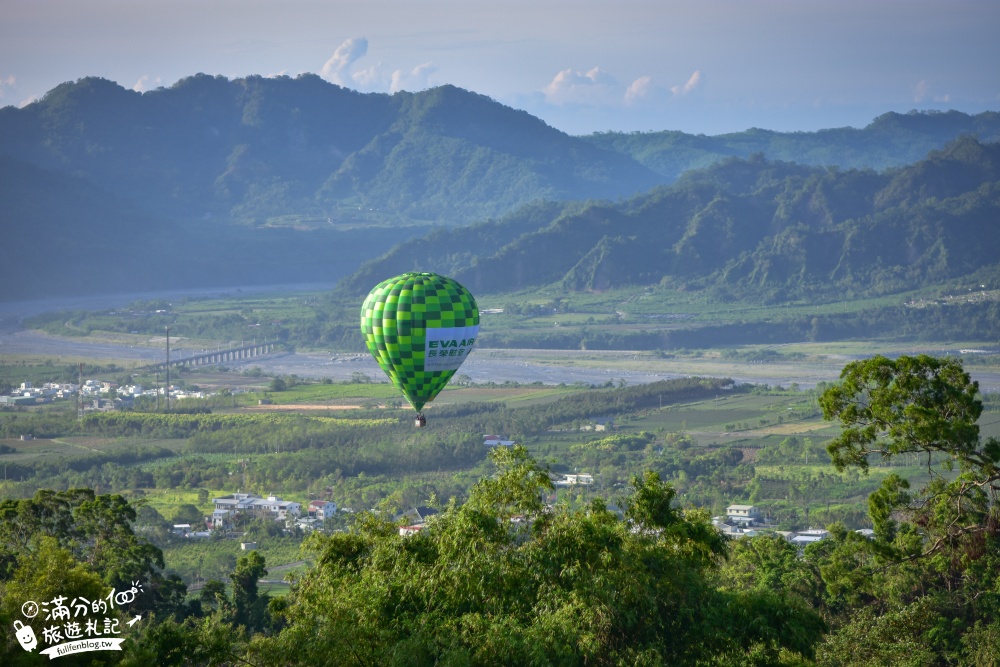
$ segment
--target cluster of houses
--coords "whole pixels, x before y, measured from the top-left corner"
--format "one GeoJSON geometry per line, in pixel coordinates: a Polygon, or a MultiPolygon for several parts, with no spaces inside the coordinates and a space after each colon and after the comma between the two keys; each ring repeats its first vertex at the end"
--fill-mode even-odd
{"type": "Polygon", "coordinates": [[[30,382],[22,382],[20,387],[11,391],[9,395],[0,396],[0,405],[24,406],[48,403],[57,399],[66,399],[76,395],[78,391],[78,384],[46,383],[40,387],[36,387],[30,382]]]}
{"type": "Polygon", "coordinates": [[[188,524],[178,524],[173,526],[173,532],[178,535],[191,538],[207,537],[211,535],[211,531],[221,531],[226,532],[232,530],[240,517],[271,519],[283,523],[288,527],[297,527],[307,532],[322,528],[325,521],[335,516],[338,510],[335,501],[313,500],[304,509],[301,503],[285,500],[277,496],[263,497],[248,493],[235,493],[212,499],[214,509],[211,516],[206,517],[205,524],[201,530],[188,524]]]}
{"type": "MultiPolygon", "coordinates": [[[[725,536],[734,539],[738,539],[764,534],[774,534],[779,535],[798,547],[803,548],[807,545],[825,539],[829,536],[829,531],[817,528],[795,531],[782,531],[774,529],[775,523],[768,518],[761,515],[758,509],[752,505],[733,504],[727,507],[727,513],[725,517],[713,517],[712,522],[725,536]]],[[[869,538],[873,538],[873,531],[869,529],[860,529],[855,532],[869,538]]]]}
{"type": "MultiPolygon", "coordinates": [[[[322,529],[325,521],[335,516],[339,508],[333,501],[314,500],[304,507],[300,503],[273,496],[263,497],[248,493],[236,493],[213,499],[214,510],[200,529],[187,524],[173,526],[175,534],[190,538],[210,537],[212,530],[230,531],[240,516],[271,519],[307,531],[322,529]]],[[[752,505],[733,504],[727,507],[725,516],[713,517],[712,522],[723,535],[735,539],[765,534],[777,534],[800,548],[827,538],[830,533],[824,529],[812,528],[796,531],[775,530],[775,524],[752,505]]],[[[439,512],[435,509],[422,506],[413,508],[395,517],[400,536],[414,535],[424,529],[429,518],[439,512]]],[[[585,473],[553,475],[554,486],[563,487],[594,484],[592,475],[585,473]]],[[[870,538],[874,535],[870,529],[862,529],[855,532],[870,538]]]]}
{"type": "MultiPolygon", "coordinates": [[[[119,385],[113,382],[89,379],[82,384],[48,382],[36,388],[31,382],[24,382],[8,395],[0,395],[0,406],[31,406],[48,403],[55,400],[75,398],[77,395],[88,402],[87,409],[110,410],[131,407],[137,397],[142,396],[156,397],[165,395],[168,389],[164,387],[148,389],[138,385],[119,385]]],[[[170,397],[175,400],[181,400],[189,398],[204,398],[211,395],[200,391],[188,391],[171,386],[169,390],[170,397]]]]}

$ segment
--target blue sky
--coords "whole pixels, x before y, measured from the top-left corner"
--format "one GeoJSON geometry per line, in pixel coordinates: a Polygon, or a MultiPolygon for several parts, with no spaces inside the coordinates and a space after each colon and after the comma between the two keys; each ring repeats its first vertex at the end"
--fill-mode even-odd
{"type": "Polygon", "coordinates": [[[447,83],[470,89],[537,116],[572,135],[607,130],[670,130],[714,134],[756,127],[786,131],[865,125],[884,111],[955,109],[971,113],[1000,108],[1000,0],[509,0],[489,2],[467,0],[6,0],[0,6],[0,105],[23,105],[63,82],[97,75],[138,90],[149,90],[200,72],[231,77],[315,72],[338,84],[368,92],[414,91],[447,83]]]}

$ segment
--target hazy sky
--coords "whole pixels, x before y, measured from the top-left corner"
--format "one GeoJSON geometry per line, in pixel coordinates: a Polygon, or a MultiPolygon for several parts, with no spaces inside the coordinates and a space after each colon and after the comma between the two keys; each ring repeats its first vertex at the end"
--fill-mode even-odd
{"type": "Polygon", "coordinates": [[[783,131],[865,125],[882,112],[917,109],[1000,110],[1000,0],[464,0],[451,2],[434,0],[0,0],[0,105],[23,105],[63,82],[96,75],[138,90],[150,90],[200,72],[228,76],[316,73],[333,82],[367,92],[415,91],[449,82],[535,114],[556,128],[575,134],[606,130],[676,130],[712,134],[758,127],[783,131]]]}

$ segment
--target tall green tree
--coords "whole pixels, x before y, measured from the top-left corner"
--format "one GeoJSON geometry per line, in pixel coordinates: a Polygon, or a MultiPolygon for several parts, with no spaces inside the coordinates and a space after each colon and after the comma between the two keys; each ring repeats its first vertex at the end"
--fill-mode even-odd
{"type": "Polygon", "coordinates": [[[260,594],[258,588],[258,581],[267,575],[265,560],[257,551],[252,551],[237,561],[236,568],[230,576],[232,591],[231,620],[234,625],[243,627],[252,632],[261,630],[267,625],[267,609],[269,596],[260,594]]]}
{"type": "Polygon", "coordinates": [[[869,511],[878,537],[888,544],[895,536],[900,515],[912,526],[917,524],[925,537],[918,550],[898,554],[909,557],[930,556],[946,550],[971,544],[996,531],[1000,513],[997,500],[1000,495],[1000,441],[992,438],[982,442],[978,424],[983,409],[978,387],[956,358],[939,359],[924,355],[893,360],[879,356],[847,365],[841,375],[841,382],[827,389],[819,399],[825,419],[840,421],[843,431],[827,447],[838,471],[852,466],[867,472],[873,459],[887,462],[904,455],[916,455],[922,462],[931,481],[913,492],[909,481],[893,474],[886,478],[869,500],[869,511]]]}
{"type": "Polygon", "coordinates": [[[879,356],[845,366],[840,383],[827,389],[819,399],[825,418],[839,421],[843,430],[827,447],[836,468],[855,467],[866,473],[872,465],[904,457],[921,462],[925,482],[915,488],[910,480],[893,473],[869,497],[869,514],[876,530],[873,541],[841,529],[834,531],[833,539],[810,547],[805,554],[820,569],[837,629],[819,650],[821,664],[838,665],[899,664],[987,664],[978,659],[992,647],[1000,648],[997,631],[1000,623],[1000,519],[1000,441],[980,438],[978,422],[983,409],[976,384],[957,359],[922,356],[891,359],[879,356]],[[896,645],[886,646],[889,637],[896,645]]]}

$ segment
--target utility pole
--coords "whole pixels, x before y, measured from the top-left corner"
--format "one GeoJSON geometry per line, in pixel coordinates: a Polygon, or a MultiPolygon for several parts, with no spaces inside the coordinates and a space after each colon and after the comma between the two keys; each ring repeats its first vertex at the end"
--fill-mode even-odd
{"type": "Polygon", "coordinates": [[[169,325],[166,328],[166,386],[165,390],[166,412],[169,412],[170,408],[170,398],[169,394],[170,390],[170,350],[169,329],[169,325]]]}
{"type": "Polygon", "coordinates": [[[77,413],[78,421],[82,421],[84,414],[84,410],[82,400],[83,374],[83,364],[79,362],[78,369],[78,381],[77,404],[77,413]]]}
{"type": "Polygon", "coordinates": [[[247,488],[247,468],[251,461],[251,458],[242,458],[237,460],[238,465],[240,465],[242,470],[242,488],[247,488]]]}

